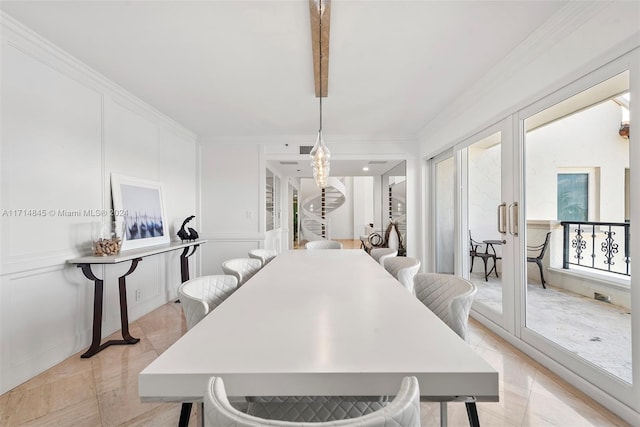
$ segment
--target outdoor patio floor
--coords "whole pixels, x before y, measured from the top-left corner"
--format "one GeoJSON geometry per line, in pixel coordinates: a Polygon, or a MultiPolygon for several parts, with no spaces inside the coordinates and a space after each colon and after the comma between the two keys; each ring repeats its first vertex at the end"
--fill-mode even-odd
{"type": "MultiPolygon", "coordinates": [[[[526,324],[528,328],[625,381],[631,384],[632,378],[631,349],[631,317],[629,309],[572,293],[547,283],[547,290],[538,283],[529,283],[527,287],[527,303],[526,324]]],[[[500,280],[493,276],[485,283],[483,274],[474,272],[470,278],[478,287],[475,302],[482,304],[501,314],[502,297],[500,280]]]]}

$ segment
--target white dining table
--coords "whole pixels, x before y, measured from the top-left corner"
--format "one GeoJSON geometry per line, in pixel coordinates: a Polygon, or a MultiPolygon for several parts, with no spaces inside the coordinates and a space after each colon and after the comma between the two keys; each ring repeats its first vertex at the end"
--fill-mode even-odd
{"type": "Polygon", "coordinates": [[[363,250],[296,250],[281,253],[142,371],[139,375],[139,395],[142,401],[201,401],[209,378],[213,376],[223,377],[228,396],[315,395],[355,395],[364,396],[395,395],[404,376],[417,376],[423,400],[443,401],[462,396],[472,396],[479,402],[498,402],[498,373],[467,344],[363,250]]]}

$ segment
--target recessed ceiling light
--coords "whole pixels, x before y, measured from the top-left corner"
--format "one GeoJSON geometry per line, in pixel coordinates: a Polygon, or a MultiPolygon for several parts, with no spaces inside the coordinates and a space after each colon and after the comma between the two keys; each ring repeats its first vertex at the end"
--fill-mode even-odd
{"type": "Polygon", "coordinates": [[[363,171],[367,171],[370,169],[366,166],[362,168],[363,171]]]}

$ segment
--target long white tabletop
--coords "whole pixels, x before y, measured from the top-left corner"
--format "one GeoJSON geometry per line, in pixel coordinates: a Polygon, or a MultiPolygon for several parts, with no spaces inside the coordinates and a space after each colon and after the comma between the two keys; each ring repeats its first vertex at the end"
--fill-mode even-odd
{"type": "Polygon", "coordinates": [[[394,395],[403,376],[414,375],[419,379],[421,396],[436,399],[455,396],[475,396],[478,401],[498,401],[498,373],[394,278],[362,250],[298,250],[280,254],[139,374],[139,395],[143,401],[185,401],[202,399],[208,379],[213,375],[223,377],[229,396],[292,395],[394,395]]]}

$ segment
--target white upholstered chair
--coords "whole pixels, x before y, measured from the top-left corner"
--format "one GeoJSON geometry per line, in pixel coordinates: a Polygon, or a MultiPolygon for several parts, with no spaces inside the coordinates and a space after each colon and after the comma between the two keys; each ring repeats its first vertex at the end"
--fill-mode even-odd
{"type": "Polygon", "coordinates": [[[259,259],[261,262],[263,267],[273,259],[277,256],[277,252],[275,250],[261,249],[253,249],[248,252],[249,258],[259,259]]]}
{"type": "MultiPolygon", "coordinates": [[[[414,289],[417,298],[465,341],[467,336],[469,312],[477,290],[476,284],[457,276],[433,273],[421,273],[414,276],[414,289]]],[[[441,425],[446,425],[447,413],[446,402],[440,402],[441,425]]],[[[467,413],[476,412],[475,402],[466,402],[467,413]]]]}
{"type": "Polygon", "coordinates": [[[418,259],[411,257],[392,257],[385,259],[383,267],[398,280],[409,292],[414,293],[414,277],[420,269],[421,264],[418,259]]]}
{"type": "MultiPolygon", "coordinates": [[[[234,292],[237,288],[238,284],[236,277],[228,275],[211,275],[198,277],[187,281],[181,284],[178,289],[179,299],[183,309],[188,329],[193,327],[234,292]]],[[[180,418],[182,425],[186,425],[189,419],[193,402],[184,402],[182,406],[180,418]]]]}
{"type": "Polygon", "coordinates": [[[397,256],[398,252],[397,248],[371,248],[370,254],[380,265],[384,266],[384,261],[389,258],[397,256]]]}
{"type": "Polygon", "coordinates": [[[305,248],[309,250],[322,249],[343,249],[343,246],[341,242],[329,240],[317,240],[313,241],[310,241],[305,244],[305,248]]]}
{"type": "Polygon", "coordinates": [[[222,262],[222,269],[225,274],[232,275],[236,277],[238,281],[238,286],[241,286],[255,274],[259,271],[262,266],[262,262],[258,259],[250,258],[236,258],[222,262]]]}
{"type": "Polygon", "coordinates": [[[228,400],[222,379],[214,376],[209,383],[204,398],[204,411],[205,427],[219,427],[223,426],[236,427],[253,427],[268,426],[291,427],[345,427],[349,426],[358,427],[420,427],[419,399],[420,395],[418,382],[415,377],[405,377],[394,400],[382,408],[371,413],[353,418],[339,419],[335,413],[343,413],[344,411],[336,410],[333,416],[318,417],[315,413],[327,413],[329,409],[308,405],[302,412],[298,412],[299,416],[293,416],[294,421],[287,421],[263,418],[241,412],[233,407],[228,400]],[[313,422],[305,421],[309,419],[318,419],[326,417],[327,421],[313,422]],[[314,412],[311,416],[308,412],[314,412]]]}
{"type": "Polygon", "coordinates": [[[238,282],[236,277],[229,275],[213,275],[209,276],[203,276],[189,280],[181,284],[178,289],[178,294],[186,319],[188,329],[190,329],[221,303],[237,289],[238,282]]]}
{"type": "Polygon", "coordinates": [[[433,273],[421,273],[414,276],[415,291],[416,297],[442,320],[462,338],[466,340],[468,321],[470,309],[477,290],[476,285],[469,281],[457,276],[433,273]]]}

